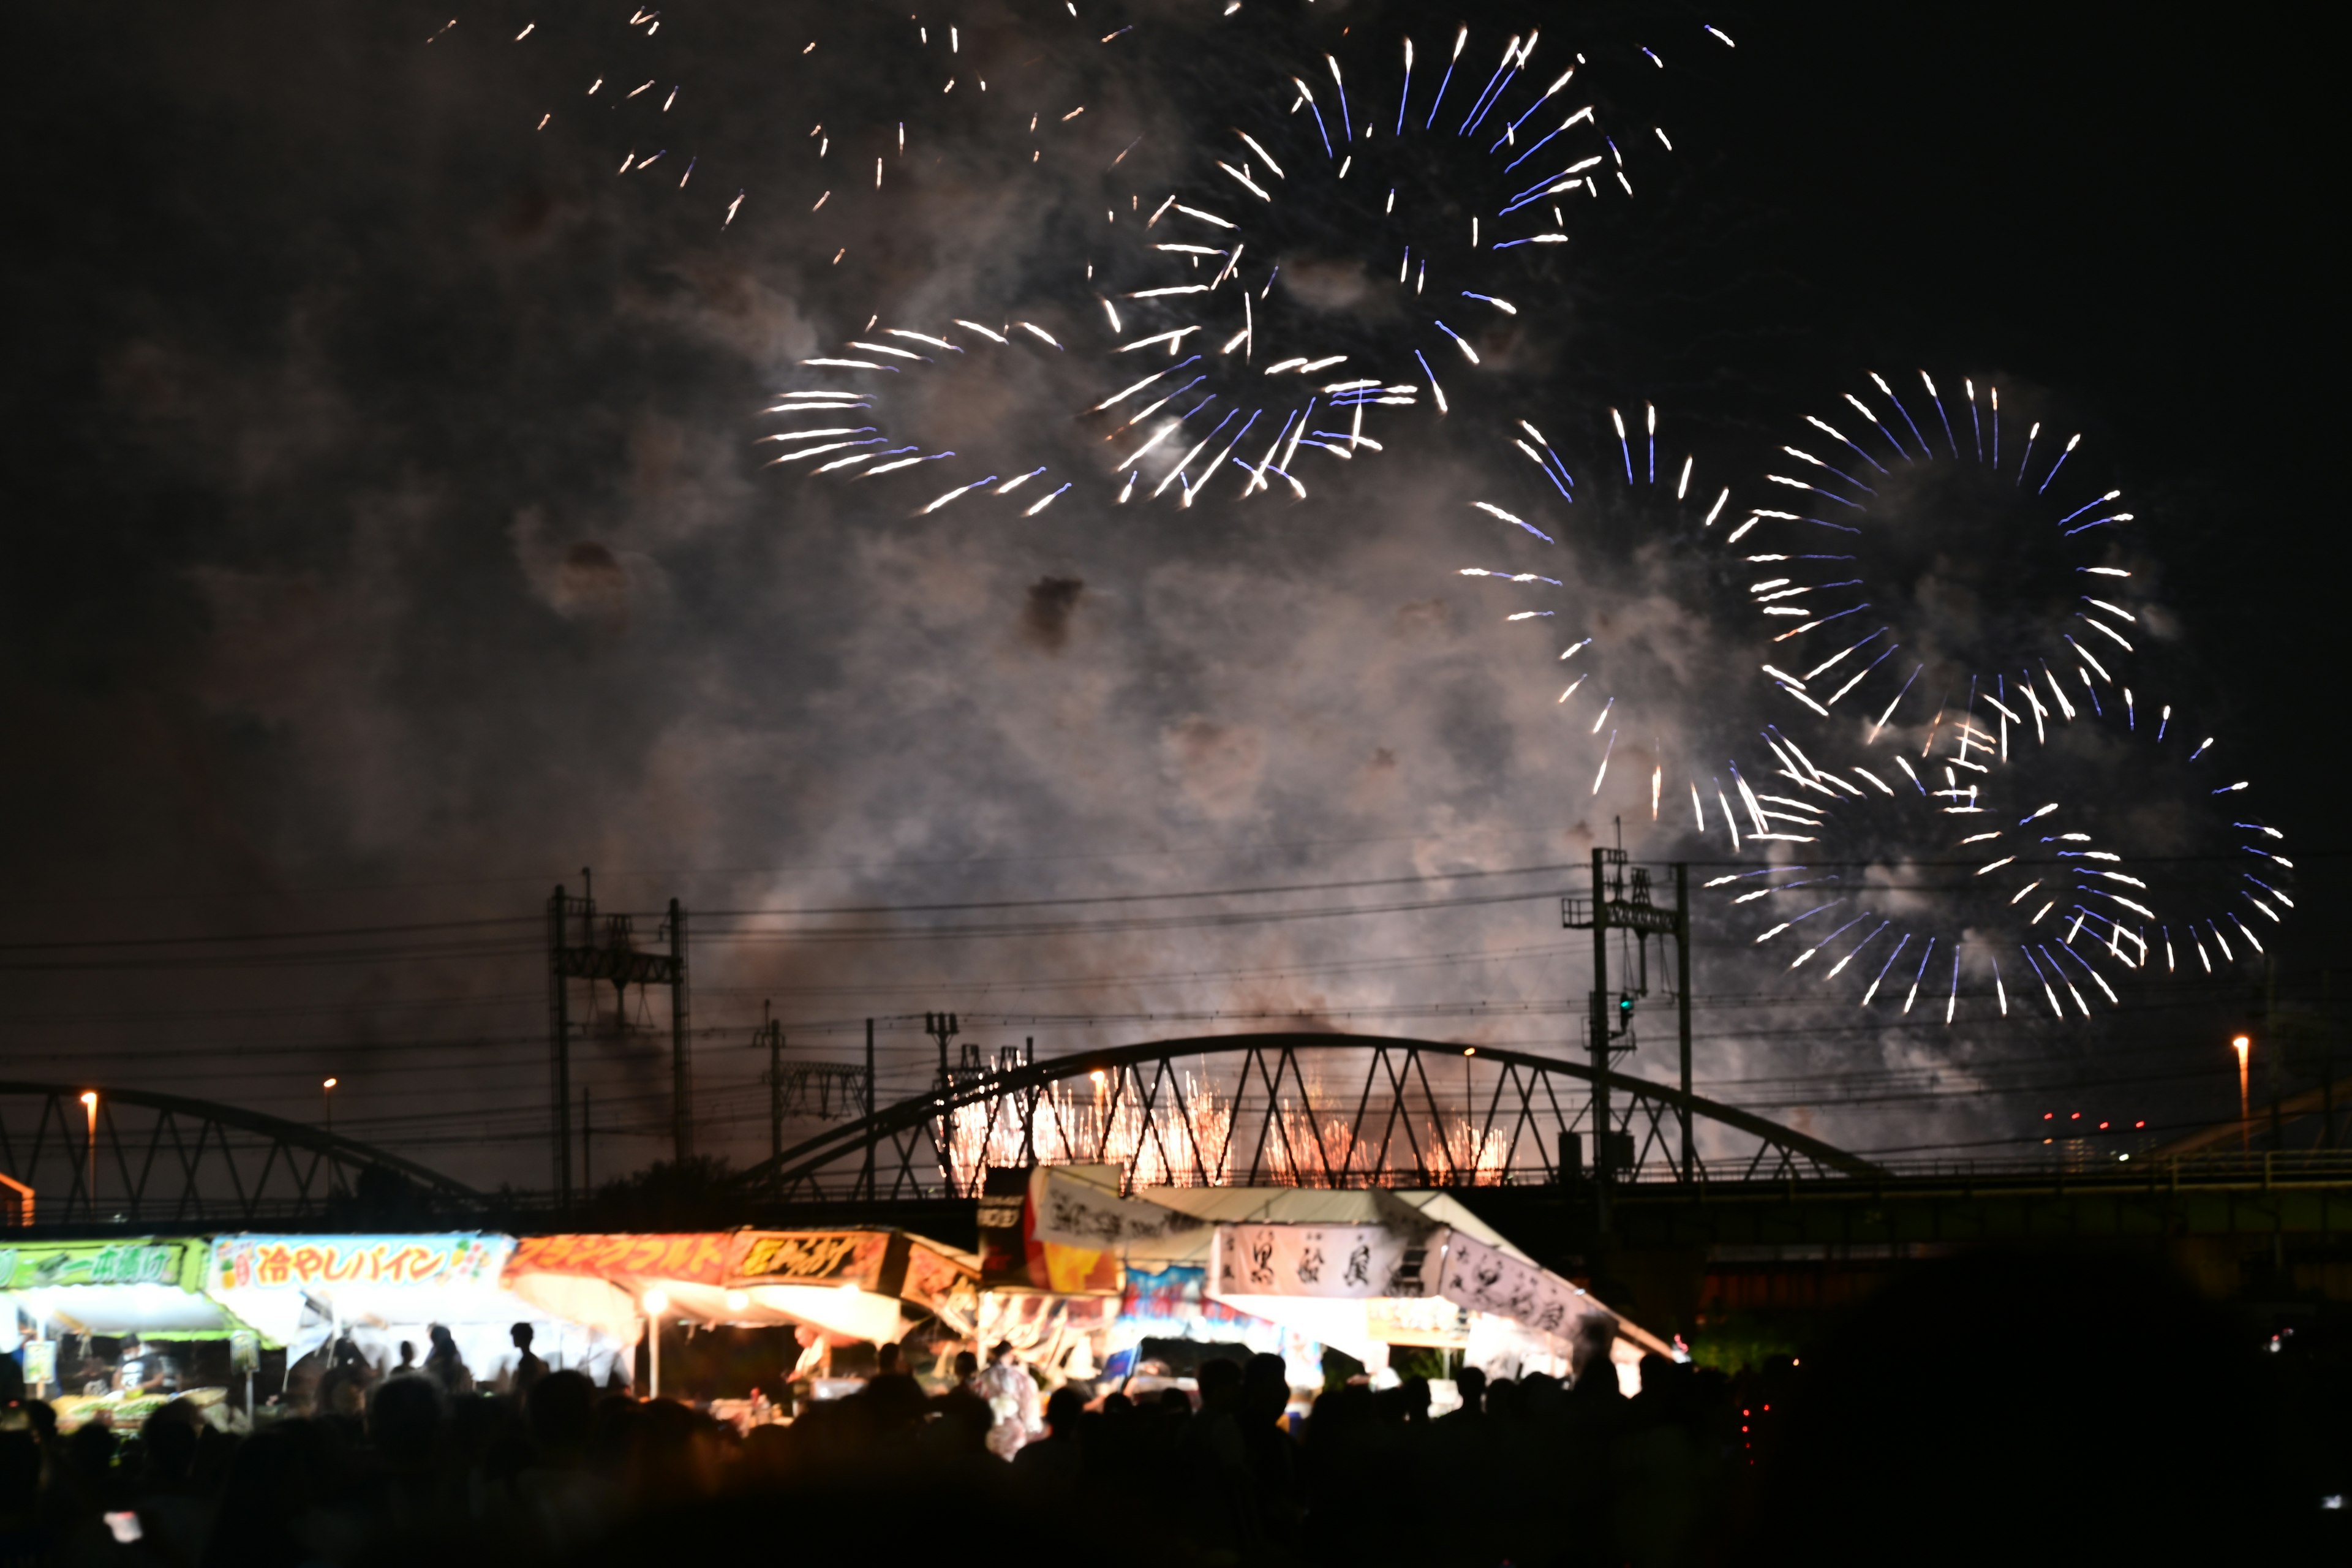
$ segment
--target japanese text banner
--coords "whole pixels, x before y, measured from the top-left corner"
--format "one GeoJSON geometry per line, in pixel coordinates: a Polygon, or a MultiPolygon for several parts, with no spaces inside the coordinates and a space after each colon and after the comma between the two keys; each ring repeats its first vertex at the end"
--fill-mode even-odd
{"type": "Polygon", "coordinates": [[[216,1289],[300,1289],[336,1285],[401,1285],[441,1288],[496,1284],[515,1243],[509,1237],[467,1233],[399,1236],[275,1236],[242,1234],[219,1237],[214,1243],[208,1273],[210,1288],[216,1289]]]}
{"type": "Polygon", "coordinates": [[[1243,1224],[1217,1227],[1215,1276],[1218,1293],[1353,1299],[1423,1294],[1415,1277],[1420,1249],[1381,1226],[1243,1224]]]}
{"type": "Polygon", "coordinates": [[[1045,1167],[1034,1189],[1036,1204],[1034,1237],[1040,1241],[1130,1257],[1193,1256],[1203,1222],[1174,1209],[1129,1197],[1053,1167],[1045,1167]]]}
{"type": "Polygon", "coordinates": [[[746,1232],[736,1236],[728,1277],[736,1282],[760,1284],[822,1283],[854,1284],[869,1290],[878,1287],[891,1235],[884,1231],[798,1232],[746,1232]]]}
{"type": "Polygon", "coordinates": [[[582,1234],[526,1237],[519,1241],[506,1271],[509,1279],[528,1272],[606,1279],[657,1279],[711,1285],[724,1284],[732,1234],[719,1232],[660,1234],[582,1234]]]}
{"type": "Polygon", "coordinates": [[[1578,1315],[1591,1304],[1568,1280],[1455,1231],[1450,1233],[1437,1293],[1459,1306],[1511,1319],[1543,1333],[1569,1337],[1578,1315]]]}

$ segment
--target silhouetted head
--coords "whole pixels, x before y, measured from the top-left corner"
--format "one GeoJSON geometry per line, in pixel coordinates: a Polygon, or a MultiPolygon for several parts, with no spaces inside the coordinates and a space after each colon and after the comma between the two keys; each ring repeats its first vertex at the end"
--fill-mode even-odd
{"type": "Polygon", "coordinates": [[[1460,1370],[1455,1378],[1456,1388],[1464,1409],[1475,1412],[1481,1411],[1487,1383],[1486,1373],[1481,1369],[1474,1366],[1465,1366],[1460,1370]]]}
{"type": "Polygon", "coordinates": [[[368,1414],[369,1435],[377,1449],[396,1468],[421,1465],[429,1458],[439,1431],[442,1411],[441,1391],[429,1378],[395,1378],[386,1380],[376,1388],[368,1414]]]}
{"type": "Polygon", "coordinates": [[[1241,1394],[1241,1408],[1252,1421],[1267,1422],[1280,1420],[1290,1396],[1286,1369],[1281,1356],[1262,1352],[1252,1356],[1244,1369],[1241,1394]]]}
{"type": "Polygon", "coordinates": [[[575,1451],[586,1442],[593,1422],[597,1390],[584,1373],[569,1369],[551,1373],[532,1384],[525,1397],[525,1415],[533,1436],[543,1450],[553,1456],[575,1451]]]}
{"type": "Polygon", "coordinates": [[[1232,1360],[1220,1357],[1202,1362],[1197,1371],[1197,1383],[1203,1410],[1223,1410],[1230,1408],[1237,1402],[1243,1380],[1243,1369],[1232,1360]]]}
{"type": "Polygon", "coordinates": [[[1045,1423],[1055,1437],[1075,1437],[1084,1412],[1085,1398],[1075,1389],[1065,1387],[1055,1392],[1046,1402],[1044,1415],[1045,1423]]]}
{"type": "Polygon", "coordinates": [[[184,1399],[174,1399],[152,1414],[142,1426],[142,1437],[148,1479],[152,1484],[183,1484],[193,1477],[204,1420],[194,1405],[184,1399]]]}
{"type": "Polygon", "coordinates": [[[535,1338],[535,1330],[529,1321],[514,1323],[510,1330],[510,1338],[514,1345],[520,1352],[530,1352],[535,1338]]]}
{"type": "Polygon", "coordinates": [[[959,1351],[954,1359],[953,1365],[955,1373],[959,1380],[968,1379],[975,1375],[980,1368],[977,1354],[970,1351],[959,1351]]]}
{"type": "Polygon", "coordinates": [[[877,1346],[876,1356],[877,1375],[894,1374],[902,1371],[902,1347],[896,1342],[885,1342],[877,1346]]]}

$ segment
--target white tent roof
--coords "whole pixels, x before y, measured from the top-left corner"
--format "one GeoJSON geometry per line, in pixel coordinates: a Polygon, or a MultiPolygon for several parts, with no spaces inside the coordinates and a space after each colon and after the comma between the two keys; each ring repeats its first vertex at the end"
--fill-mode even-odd
{"type": "Polygon", "coordinates": [[[1394,1225],[1401,1218],[1452,1228],[1528,1263],[1536,1261],[1449,1194],[1439,1191],[1373,1189],[1336,1190],[1278,1186],[1249,1187],[1140,1187],[1134,1197],[1177,1210],[1207,1222],[1196,1234],[1195,1253],[1179,1258],[1172,1247],[1165,1253],[1170,1261],[1207,1266],[1216,1225],[1249,1223],[1318,1225],[1394,1225]],[[1414,1215],[1399,1215],[1398,1205],[1415,1211],[1414,1215]]]}
{"type": "MultiPolygon", "coordinates": [[[[1192,1235],[1192,1252],[1177,1257],[1178,1247],[1155,1243],[1155,1254],[1173,1262],[1210,1267],[1216,1226],[1240,1224],[1328,1225],[1383,1225],[1394,1229],[1402,1220],[1447,1227],[1538,1268],[1542,1265],[1446,1192],[1426,1190],[1205,1186],[1139,1188],[1132,1196],[1188,1214],[1207,1223],[1192,1235]]],[[[1303,1313],[1314,1319],[1292,1323],[1303,1332],[1325,1331],[1344,1336],[1326,1342],[1348,1342],[1333,1313],[1334,1308],[1354,1307],[1350,1322],[1362,1314],[1362,1303],[1321,1302],[1303,1298],[1232,1298],[1212,1291],[1244,1310],[1283,1321],[1303,1313]]],[[[1647,1349],[1672,1355],[1672,1347],[1595,1298],[1580,1291],[1586,1304],[1615,1320],[1620,1335],[1647,1349]]]]}

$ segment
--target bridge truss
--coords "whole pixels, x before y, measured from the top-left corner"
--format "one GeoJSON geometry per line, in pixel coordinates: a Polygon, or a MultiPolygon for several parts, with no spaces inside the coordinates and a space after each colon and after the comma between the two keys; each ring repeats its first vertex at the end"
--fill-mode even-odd
{"type": "Polygon", "coordinates": [[[481,1194],[423,1166],[361,1142],[271,1116],[185,1097],[127,1089],[0,1080],[0,1173],[7,1177],[19,1224],[276,1224],[365,1211],[413,1213],[437,1205],[479,1205],[481,1194]]]}
{"type": "Polygon", "coordinates": [[[1187,1037],[948,1074],[929,1090],[810,1137],[742,1174],[740,1190],[773,1201],[901,1200],[978,1195],[989,1167],[1083,1163],[1118,1166],[1125,1186],[1284,1184],[1319,1187],[1510,1185],[1579,1180],[1584,1173],[1561,1165],[1566,1148],[1610,1151],[1604,1182],[1682,1183],[1878,1174],[1871,1163],[1785,1126],[1667,1086],[1610,1072],[1599,1097],[1591,1067],[1507,1049],[1411,1039],[1303,1032],[1187,1037]],[[1707,1157],[1685,1157],[1684,1116],[1706,1125],[1707,1157]],[[1591,1137],[1594,1103],[1603,1106],[1614,1139],[1591,1137]]]}

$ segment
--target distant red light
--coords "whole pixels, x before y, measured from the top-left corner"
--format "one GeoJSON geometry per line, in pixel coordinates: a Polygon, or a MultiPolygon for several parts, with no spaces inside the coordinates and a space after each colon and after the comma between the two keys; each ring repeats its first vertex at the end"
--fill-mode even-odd
{"type": "Polygon", "coordinates": [[[2070,1120],[2081,1120],[2082,1113],[2077,1111],[2070,1114],[2070,1120]]]}
{"type": "Polygon", "coordinates": [[[2147,1122],[2143,1120],[2135,1122],[2135,1129],[2144,1129],[2147,1122]]]}
{"type": "Polygon", "coordinates": [[[2043,1121],[2050,1121],[2054,1119],[2054,1112],[2044,1113],[2043,1121]]]}
{"type": "Polygon", "coordinates": [[[2110,1125],[2108,1121],[2103,1121],[2098,1123],[2099,1130],[2107,1130],[2110,1125]]]}

